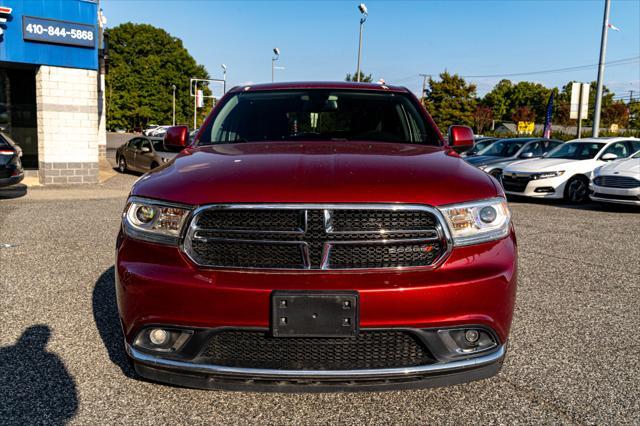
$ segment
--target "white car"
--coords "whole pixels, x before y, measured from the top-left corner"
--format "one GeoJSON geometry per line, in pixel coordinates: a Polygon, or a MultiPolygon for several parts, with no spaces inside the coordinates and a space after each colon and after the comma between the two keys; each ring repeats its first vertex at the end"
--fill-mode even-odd
{"type": "Polygon", "coordinates": [[[559,146],[540,159],[528,160],[513,163],[504,169],[502,177],[502,183],[506,194],[540,198],[563,199],[572,203],[582,203],[589,199],[589,183],[594,170],[610,161],[628,157],[633,153],[640,150],[640,139],[634,138],[616,137],[612,138],[590,138],[573,140],[559,146]]]}
{"type": "Polygon", "coordinates": [[[594,171],[594,175],[590,185],[591,194],[590,197],[593,201],[635,205],[640,206],[640,150],[630,157],[625,159],[614,161],[598,168],[594,171]]]}

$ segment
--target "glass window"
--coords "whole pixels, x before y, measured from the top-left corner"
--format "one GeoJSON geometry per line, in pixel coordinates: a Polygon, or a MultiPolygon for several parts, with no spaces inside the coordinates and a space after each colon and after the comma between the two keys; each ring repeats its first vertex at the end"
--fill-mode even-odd
{"type": "Polygon", "coordinates": [[[151,144],[149,140],[145,139],[141,139],[140,146],[139,144],[140,149],[145,148],[151,148],[151,144]]]}
{"type": "Polygon", "coordinates": [[[619,158],[625,158],[630,155],[629,148],[625,142],[616,142],[607,147],[601,155],[605,155],[611,153],[615,155],[619,158]]]}
{"type": "Polygon", "coordinates": [[[522,155],[530,153],[532,157],[540,157],[543,155],[544,151],[543,152],[542,142],[538,141],[539,142],[533,142],[529,144],[525,147],[520,155],[522,156],[522,155]]]}
{"type": "Polygon", "coordinates": [[[590,159],[594,158],[600,150],[604,147],[605,143],[593,142],[571,142],[562,144],[548,154],[547,158],[559,158],[579,160],[590,159]]]}
{"type": "Polygon", "coordinates": [[[321,140],[340,141],[358,140],[439,145],[439,140],[435,131],[424,118],[417,106],[408,96],[396,93],[386,93],[309,89],[238,93],[231,98],[203,131],[198,143],[202,145],[217,143],[231,143],[261,141],[321,140]]]}
{"type": "Polygon", "coordinates": [[[523,140],[503,139],[505,140],[500,140],[494,143],[488,147],[478,152],[478,155],[482,155],[502,157],[510,157],[516,154],[528,140],[523,140]]]}
{"type": "Polygon", "coordinates": [[[628,141],[628,142],[631,146],[631,152],[635,152],[639,150],[640,150],[640,141],[634,140],[628,141]]]}
{"type": "Polygon", "coordinates": [[[153,146],[154,151],[162,151],[166,150],[164,148],[163,140],[152,140],[151,142],[153,146]]]}

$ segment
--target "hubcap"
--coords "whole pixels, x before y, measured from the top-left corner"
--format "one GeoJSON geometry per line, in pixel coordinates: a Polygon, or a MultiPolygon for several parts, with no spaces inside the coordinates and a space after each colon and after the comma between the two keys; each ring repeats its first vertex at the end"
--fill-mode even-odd
{"type": "Polygon", "coordinates": [[[575,180],[577,181],[572,182],[569,189],[569,193],[571,201],[575,202],[579,202],[583,201],[587,193],[586,187],[584,183],[580,180],[575,180]]]}

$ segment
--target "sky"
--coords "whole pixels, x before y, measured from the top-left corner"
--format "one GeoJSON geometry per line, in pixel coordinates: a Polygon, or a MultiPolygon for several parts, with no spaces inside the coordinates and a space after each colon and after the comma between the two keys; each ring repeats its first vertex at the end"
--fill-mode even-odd
{"type": "MultiPolygon", "coordinates": [[[[383,78],[387,83],[405,86],[417,93],[421,91],[422,73],[436,76],[444,70],[464,76],[477,85],[479,95],[483,95],[502,79],[535,81],[550,87],[560,87],[570,80],[587,82],[596,80],[604,6],[604,0],[526,0],[370,1],[366,2],[369,13],[364,29],[361,69],[376,80],[383,78]],[[501,77],[506,74],[553,70],[590,65],[580,70],[501,77]]],[[[206,67],[212,78],[222,78],[221,64],[226,63],[228,87],[271,81],[272,48],[278,47],[282,53],[276,65],[286,68],[276,71],[276,81],[343,80],[347,72],[354,73],[356,68],[360,14],[357,1],[311,1],[133,0],[100,0],[110,28],[125,22],[146,23],[162,28],[182,41],[196,61],[206,67]]],[[[605,84],[619,96],[635,91],[634,97],[640,97],[640,0],[611,0],[610,22],[622,31],[609,31],[607,60],[613,62],[605,71],[605,84]],[[614,61],[634,58],[621,65],[614,61]]]]}

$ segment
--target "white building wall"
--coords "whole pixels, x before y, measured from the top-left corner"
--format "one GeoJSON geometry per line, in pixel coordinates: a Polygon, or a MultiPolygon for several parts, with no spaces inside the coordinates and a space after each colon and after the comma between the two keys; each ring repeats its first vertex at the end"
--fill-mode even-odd
{"type": "Polygon", "coordinates": [[[44,184],[97,183],[98,179],[99,139],[98,88],[98,71],[46,66],[41,66],[36,75],[36,93],[38,136],[39,170],[40,182],[44,184]]]}

